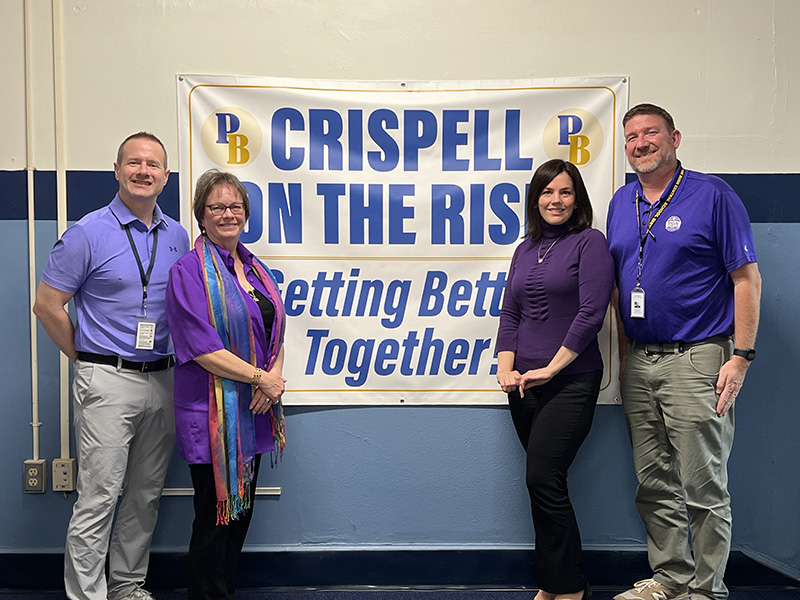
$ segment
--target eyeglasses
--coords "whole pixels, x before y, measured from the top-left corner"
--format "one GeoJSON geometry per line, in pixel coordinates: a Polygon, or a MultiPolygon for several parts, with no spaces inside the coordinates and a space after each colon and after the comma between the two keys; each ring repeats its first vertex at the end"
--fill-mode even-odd
{"type": "Polygon", "coordinates": [[[232,203],[234,204],[227,205],[221,204],[207,205],[207,209],[212,215],[217,216],[222,216],[228,208],[233,215],[242,215],[245,211],[245,207],[243,203],[232,203]]]}

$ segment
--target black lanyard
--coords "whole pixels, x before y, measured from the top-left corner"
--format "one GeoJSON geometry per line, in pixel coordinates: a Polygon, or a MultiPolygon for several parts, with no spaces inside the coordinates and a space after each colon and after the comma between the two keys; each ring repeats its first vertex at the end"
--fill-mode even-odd
{"type": "Polygon", "coordinates": [[[147,288],[156,258],[156,254],[158,243],[158,225],[153,231],[153,245],[151,255],[147,272],[145,273],[142,262],[130,231],[130,224],[126,224],[124,227],[131,247],[136,260],[143,289],[142,304],[143,316],[146,316],[147,300],[147,288]]]}
{"type": "Polygon", "coordinates": [[[683,178],[685,170],[682,167],[670,192],[667,197],[661,199],[661,205],[649,221],[644,233],[642,235],[641,222],[641,216],[639,203],[641,198],[637,189],[636,204],[636,209],[637,227],[639,234],[639,250],[638,259],[637,288],[641,287],[641,277],[643,261],[643,253],[645,244],[649,236],[655,240],[655,237],[651,230],[653,226],[672,200],[683,178]]]}

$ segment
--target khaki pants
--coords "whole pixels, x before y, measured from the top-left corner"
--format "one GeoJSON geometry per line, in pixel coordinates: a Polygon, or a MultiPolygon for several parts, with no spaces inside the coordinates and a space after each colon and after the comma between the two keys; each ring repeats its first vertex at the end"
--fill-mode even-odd
{"type": "Polygon", "coordinates": [[[78,360],[75,366],[73,387],[74,425],[78,462],[77,498],[68,528],[65,552],[65,585],[67,596],[72,600],[112,600],[130,595],[144,581],[148,566],[150,543],[157,518],[159,502],[168,465],[174,445],[173,368],[148,374],[78,360]],[[106,554],[109,558],[109,580],[104,579],[106,554]]]}
{"type": "Polygon", "coordinates": [[[691,597],[722,600],[728,596],[723,577],[730,549],[731,525],[730,497],[727,488],[727,463],[734,436],[733,408],[722,418],[717,417],[715,385],[720,367],[728,360],[732,351],[732,343],[728,338],[716,337],[704,342],[691,345],[681,354],[648,354],[631,343],[621,387],[622,398],[633,450],[634,463],[639,483],[636,495],[636,504],[647,531],[648,555],[655,580],[673,589],[689,589],[691,597]]]}

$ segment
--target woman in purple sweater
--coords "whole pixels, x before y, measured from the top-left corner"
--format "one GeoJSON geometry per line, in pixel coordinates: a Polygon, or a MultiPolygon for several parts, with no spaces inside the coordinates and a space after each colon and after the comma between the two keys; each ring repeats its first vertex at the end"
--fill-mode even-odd
{"type": "Polygon", "coordinates": [[[537,577],[540,589],[535,600],[585,600],[592,594],[584,573],[580,533],[568,495],[567,471],[590,429],[604,368],[596,338],[607,312],[613,287],[613,264],[603,233],[591,228],[594,213],[579,170],[571,163],[555,158],[542,164],[532,176],[527,199],[527,231],[512,260],[505,289],[497,340],[499,385],[508,395],[511,414],[518,436],[527,453],[526,474],[536,538],[537,577]]]}

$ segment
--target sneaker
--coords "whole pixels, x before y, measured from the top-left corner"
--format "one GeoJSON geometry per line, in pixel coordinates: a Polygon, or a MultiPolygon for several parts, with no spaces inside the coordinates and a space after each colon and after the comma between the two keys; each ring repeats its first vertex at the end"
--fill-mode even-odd
{"type": "Polygon", "coordinates": [[[155,600],[154,596],[148,591],[140,587],[136,587],[132,593],[124,597],[117,599],[120,600],[155,600]]]}
{"type": "Polygon", "coordinates": [[[687,590],[674,590],[650,578],[636,582],[632,589],[614,596],[614,600],[672,600],[686,595],[687,590]]]}

